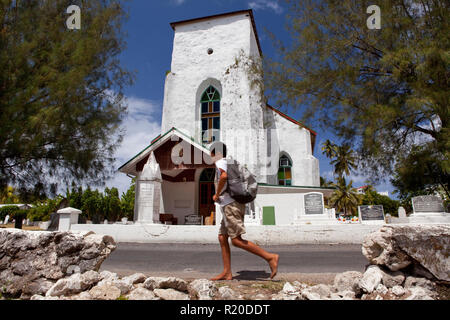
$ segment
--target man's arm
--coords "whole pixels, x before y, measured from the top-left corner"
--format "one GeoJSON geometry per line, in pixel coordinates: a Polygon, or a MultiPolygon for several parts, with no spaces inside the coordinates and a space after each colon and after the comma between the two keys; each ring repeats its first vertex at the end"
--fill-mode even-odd
{"type": "Polygon", "coordinates": [[[227,174],[225,170],[219,169],[221,173],[221,175],[220,175],[217,188],[216,193],[213,197],[213,201],[217,201],[222,190],[224,186],[227,181],[227,174]]]}

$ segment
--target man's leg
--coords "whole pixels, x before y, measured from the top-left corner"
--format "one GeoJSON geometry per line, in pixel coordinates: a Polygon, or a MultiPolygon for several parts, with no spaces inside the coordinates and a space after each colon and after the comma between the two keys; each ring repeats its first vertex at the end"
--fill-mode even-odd
{"type": "Polygon", "coordinates": [[[222,256],[224,268],[223,272],[219,275],[211,279],[212,280],[232,280],[231,263],[231,256],[230,247],[228,241],[228,237],[227,235],[219,234],[218,239],[219,237],[219,241],[221,248],[222,256]]]}
{"type": "Polygon", "coordinates": [[[245,250],[249,252],[259,256],[267,261],[269,265],[272,272],[270,278],[273,279],[277,273],[278,263],[279,259],[279,255],[277,254],[270,253],[261,248],[254,243],[253,242],[242,239],[240,235],[232,239],[232,244],[235,246],[245,250]]]}

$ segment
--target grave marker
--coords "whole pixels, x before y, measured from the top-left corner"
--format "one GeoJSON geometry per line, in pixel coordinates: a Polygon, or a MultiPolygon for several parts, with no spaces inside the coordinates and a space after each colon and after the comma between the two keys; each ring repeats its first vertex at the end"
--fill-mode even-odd
{"type": "Polygon", "coordinates": [[[358,206],[358,212],[361,223],[369,223],[373,224],[384,223],[385,219],[383,207],[382,205],[361,205],[363,206],[358,206]]]}
{"type": "Polygon", "coordinates": [[[450,223],[450,214],[446,213],[444,208],[442,199],[440,197],[433,195],[425,195],[423,196],[419,196],[412,198],[412,202],[413,212],[409,217],[409,222],[416,223],[450,223]]]}
{"type": "Polygon", "coordinates": [[[323,195],[320,193],[310,193],[304,195],[304,202],[305,214],[307,215],[311,215],[316,214],[320,215],[324,214],[323,195]]]}
{"type": "Polygon", "coordinates": [[[414,213],[438,213],[445,212],[442,199],[440,197],[431,195],[426,195],[424,196],[419,196],[412,198],[412,202],[413,210],[414,213]]]}

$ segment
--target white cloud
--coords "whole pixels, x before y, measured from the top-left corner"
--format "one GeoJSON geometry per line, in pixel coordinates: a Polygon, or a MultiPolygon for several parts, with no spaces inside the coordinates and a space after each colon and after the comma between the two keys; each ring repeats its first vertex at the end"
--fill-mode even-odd
{"type": "Polygon", "coordinates": [[[334,171],[332,170],[328,170],[330,171],[326,171],[322,173],[322,177],[326,178],[328,180],[334,180],[334,171]]]}
{"type": "MultiPolygon", "coordinates": [[[[366,184],[366,179],[367,181],[368,177],[358,173],[351,173],[350,176],[345,176],[345,178],[347,183],[347,185],[351,179],[353,182],[353,187],[358,187],[366,184]]],[[[321,173],[321,176],[327,179],[328,180],[336,181],[336,176],[333,170],[328,170],[330,171],[325,171],[321,173]]]]}
{"type": "Polygon", "coordinates": [[[249,7],[255,10],[263,10],[267,9],[272,10],[277,14],[281,14],[284,10],[283,9],[279,4],[278,1],[264,0],[253,0],[255,1],[250,1],[248,4],[249,7]]]}
{"type": "Polygon", "coordinates": [[[366,184],[367,176],[355,174],[351,173],[349,177],[346,178],[347,182],[348,183],[351,179],[353,182],[353,187],[358,187],[366,184]]]}
{"type": "MultiPolygon", "coordinates": [[[[429,143],[435,139],[429,134],[417,131],[415,132],[409,133],[405,141],[404,145],[408,146],[413,145],[423,145],[429,143]]],[[[442,127],[442,122],[438,116],[434,116],[433,119],[420,123],[419,126],[427,130],[439,132],[442,127]]],[[[405,134],[406,130],[405,128],[400,128],[395,134],[398,138],[402,139],[404,134],[405,134]]]]}
{"type": "MultiPolygon", "coordinates": [[[[122,143],[115,153],[116,161],[114,168],[116,170],[122,165],[150,144],[151,140],[160,134],[161,127],[159,118],[161,107],[160,103],[146,99],[135,97],[126,97],[128,108],[128,114],[122,124],[121,129],[124,133],[124,137],[122,143]],[[158,114],[158,118],[154,117],[158,114]]],[[[117,187],[120,195],[128,189],[131,181],[131,179],[123,173],[116,172],[115,176],[105,183],[107,187],[117,187]]]]}

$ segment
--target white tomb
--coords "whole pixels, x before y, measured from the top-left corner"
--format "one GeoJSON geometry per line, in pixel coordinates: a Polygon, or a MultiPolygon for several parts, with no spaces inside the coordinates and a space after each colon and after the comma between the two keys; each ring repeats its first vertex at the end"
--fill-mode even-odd
{"type": "Polygon", "coordinates": [[[381,205],[365,205],[361,206],[358,206],[358,215],[359,221],[363,224],[371,224],[371,225],[375,224],[375,225],[379,224],[381,225],[386,223],[383,206],[381,205]]]}
{"type": "Polygon", "coordinates": [[[398,218],[396,220],[397,223],[408,223],[409,221],[409,219],[406,214],[406,209],[405,211],[404,207],[400,206],[398,209],[398,218]]]}
{"type": "Polygon", "coordinates": [[[324,204],[323,194],[319,192],[308,192],[310,193],[299,194],[300,205],[300,209],[296,218],[293,224],[337,224],[337,220],[333,212],[325,209],[324,204]]]}
{"type": "Polygon", "coordinates": [[[71,207],[67,207],[59,210],[57,212],[59,215],[59,222],[58,231],[69,231],[72,224],[78,224],[78,220],[79,216],[82,212],[82,211],[71,207]]]}
{"type": "Polygon", "coordinates": [[[138,177],[136,188],[136,208],[135,215],[136,213],[135,221],[141,223],[149,223],[151,224],[159,222],[160,207],[161,201],[161,189],[162,178],[159,165],[157,162],[153,152],[149,156],[147,163],[144,166],[142,173],[138,177]]]}

